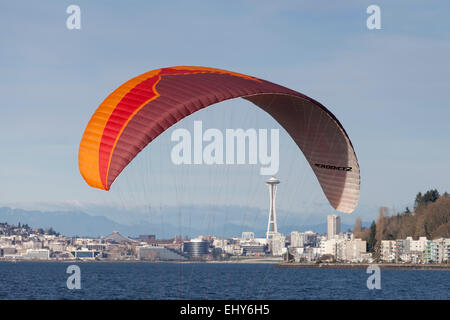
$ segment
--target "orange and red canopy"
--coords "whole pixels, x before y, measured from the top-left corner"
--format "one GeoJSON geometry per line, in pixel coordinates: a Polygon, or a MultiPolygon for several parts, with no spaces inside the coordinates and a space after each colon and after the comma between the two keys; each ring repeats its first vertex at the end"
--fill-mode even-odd
{"type": "Polygon", "coordinates": [[[326,196],[333,207],[341,212],[352,212],[356,206],[359,196],[360,179],[358,162],[350,140],[342,126],[332,113],[316,101],[300,93],[270,82],[249,76],[224,70],[202,67],[179,66],[154,70],[138,76],[126,82],[109,95],[98,108],[87,125],[79,149],[79,166],[81,174],[88,184],[96,188],[108,190],[119,174],[142,149],[164,131],[185,117],[201,109],[224,100],[240,97],[250,101],[266,111],[285,128],[301,150],[312,167],[326,196]]]}

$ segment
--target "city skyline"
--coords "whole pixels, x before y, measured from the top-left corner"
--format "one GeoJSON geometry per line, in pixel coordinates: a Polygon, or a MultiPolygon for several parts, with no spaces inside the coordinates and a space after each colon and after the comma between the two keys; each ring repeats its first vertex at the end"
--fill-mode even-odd
{"type": "Polygon", "coordinates": [[[339,219],[330,214],[327,218],[328,227],[327,234],[320,234],[310,231],[303,232],[291,231],[288,238],[277,232],[263,238],[256,238],[253,231],[244,231],[240,236],[228,237],[219,237],[215,235],[199,235],[193,238],[177,236],[167,239],[160,239],[153,235],[144,234],[134,238],[127,237],[114,230],[111,234],[98,237],[67,237],[50,228],[46,230],[34,228],[26,224],[13,225],[0,223],[0,260],[55,260],[59,261],[82,260],[99,260],[128,261],[132,260],[173,261],[199,260],[203,261],[216,260],[227,261],[231,258],[241,256],[257,259],[268,257],[283,257],[285,262],[315,263],[334,262],[371,263],[375,262],[394,263],[431,264],[441,263],[446,264],[450,261],[450,238],[429,239],[424,235],[415,240],[411,235],[404,239],[390,240],[378,240],[378,248],[370,252],[366,242],[351,232],[336,232],[339,228],[339,219]],[[288,254],[292,256],[292,261],[288,261],[288,254]]]}

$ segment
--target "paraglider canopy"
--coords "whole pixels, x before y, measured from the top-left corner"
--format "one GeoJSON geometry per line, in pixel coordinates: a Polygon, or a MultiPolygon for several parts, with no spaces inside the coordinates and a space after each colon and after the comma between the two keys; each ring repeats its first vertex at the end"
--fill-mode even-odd
{"type": "Polygon", "coordinates": [[[271,115],[289,134],[303,153],[314,172],[330,204],[337,210],[343,212],[352,212],[357,204],[360,191],[360,174],[358,162],[351,142],[343,127],[333,114],[318,102],[300,93],[276,84],[250,76],[229,71],[204,67],[178,66],[150,71],[127,81],[109,95],[98,108],[88,123],[82,138],[79,150],[79,169],[84,179],[90,186],[108,191],[114,181],[121,172],[143,148],[171,126],[194,112],[224,100],[241,97],[253,103],[271,115]]]}

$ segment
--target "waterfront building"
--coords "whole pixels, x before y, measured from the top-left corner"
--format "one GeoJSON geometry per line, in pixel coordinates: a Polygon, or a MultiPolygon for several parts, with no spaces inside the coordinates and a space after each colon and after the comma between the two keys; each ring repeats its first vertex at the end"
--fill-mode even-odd
{"type": "Polygon", "coordinates": [[[393,262],[397,261],[398,257],[398,252],[397,241],[395,240],[382,240],[381,243],[381,253],[380,257],[383,262],[393,262]]]}
{"type": "Polygon", "coordinates": [[[425,247],[424,256],[424,262],[427,263],[434,263],[438,262],[438,249],[437,244],[436,242],[432,240],[428,240],[425,247]]]}
{"type": "Polygon", "coordinates": [[[209,242],[202,239],[193,239],[189,241],[185,241],[183,244],[183,251],[189,256],[195,258],[200,258],[208,253],[209,246],[209,242]]]}
{"type": "Polygon", "coordinates": [[[435,242],[435,262],[438,263],[448,263],[449,257],[449,247],[450,239],[441,238],[433,240],[434,244],[435,242]]]}
{"type": "Polygon", "coordinates": [[[236,256],[241,255],[242,255],[242,248],[239,244],[235,243],[233,243],[228,245],[224,248],[224,252],[228,254],[236,256]]]}
{"type": "Polygon", "coordinates": [[[153,245],[147,246],[138,247],[136,251],[137,251],[137,260],[150,260],[171,261],[180,261],[187,260],[187,258],[179,252],[174,249],[162,246],[153,245]]]}
{"type": "Polygon", "coordinates": [[[268,240],[265,238],[255,238],[253,232],[243,232],[240,240],[239,241],[239,248],[242,255],[251,256],[258,256],[265,255],[268,249],[267,242],[268,240]]]}
{"type": "Polygon", "coordinates": [[[90,250],[99,251],[105,251],[107,247],[107,244],[97,243],[89,243],[83,246],[84,247],[90,250]]]}
{"type": "Polygon", "coordinates": [[[337,261],[342,261],[359,262],[363,260],[366,253],[366,242],[361,239],[354,239],[353,237],[349,240],[346,238],[340,238],[328,239],[321,242],[320,247],[320,255],[330,255],[334,256],[337,261]]]}
{"type": "Polygon", "coordinates": [[[425,246],[424,255],[424,263],[449,263],[450,243],[450,239],[440,238],[438,239],[428,240],[425,246]]]}
{"type": "Polygon", "coordinates": [[[50,251],[47,249],[27,249],[26,254],[21,255],[21,258],[25,259],[36,260],[48,260],[50,257],[50,251]]]}
{"type": "Polygon", "coordinates": [[[242,255],[249,256],[261,256],[265,255],[266,251],[266,247],[263,245],[259,244],[255,242],[250,242],[241,245],[242,253],[242,255]]]}
{"type": "Polygon", "coordinates": [[[290,237],[290,247],[295,248],[300,248],[304,247],[305,239],[305,234],[297,231],[292,231],[290,237]]]}
{"type": "Polygon", "coordinates": [[[16,248],[12,247],[4,247],[0,248],[0,257],[4,257],[16,255],[17,251],[16,248]]]}
{"type": "Polygon", "coordinates": [[[92,260],[96,258],[101,256],[101,252],[100,251],[90,250],[86,248],[82,248],[81,250],[77,250],[71,251],[72,256],[77,259],[81,259],[83,260],[87,259],[88,260],[92,260]]]}
{"type": "Polygon", "coordinates": [[[359,239],[354,239],[352,236],[351,239],[345,239],[338,243],[338,247],[343,247],[339,252],[342,254],[337,256],[337,260],[344,261],[356,262],[360,262],[364,259],[364,255],[366,252],[366,246],[367,248],[366,241],[359,239]]]}
{"type": "Polygon", "coordinates": [[[407,237],[406,239],[390,240],[382,240],[381,245],[381,260],[385,262],[393,262],[422,263],[442,263],[448,262],[450,247],[450,239],[446,239],[442,238],[433,240],[427,240],[426,237],[420,237],[419,240],[415,240],[411,237],[407,237]]]}
{"type": "Polygon", "coordinates": [[[402,255],[400,257],[402,261],[412,263],[423,263],[424,261],[424,253],[427,242],[427,238],[425,237],[421,237],[417,240],[413,240],[412,236],[406,238],[407,243],[408,251],[402,255]]]}
{"type": "Polygon", "coordinates": [[[294,256],[294,260],[297,262],[310,262],[314,261],[321,256],[321,252],[319,247],[305,247],[301,248],[293,248],[295,249],[290,251],[294,256]]]}
{"type": "Polygon", "coordinates": [[[446,238],[442,240],[445,242],[445,246],[443,254],[443,258],[444,262],[450,263],[450,238],[446,238]]]}
{"type": "Polygon", "coordinates": [[[407,237],[406,240],[408,241],[409,251],[412,252],[422,252],[426,249],[425,248],[427,242],[427,238],[425,237],[421,237],[417,240],[413,240],[413,238],[411,237],[407,237]]]}
{"type": "Polygon", "coordinates": [[[282,234],[278,233],[273,233],[270,242],[270,252],[271,250],[273,256],[281,256],[285,250],[286,247],[285,242],[285,238],[282,234]]]}
{"type": "Polygon", "coordinates": [[[335,258],[337,255],[337,247],[338,239],[334,239],[332,238],[320,242],[320,255],[333,255],[335,258]]]}

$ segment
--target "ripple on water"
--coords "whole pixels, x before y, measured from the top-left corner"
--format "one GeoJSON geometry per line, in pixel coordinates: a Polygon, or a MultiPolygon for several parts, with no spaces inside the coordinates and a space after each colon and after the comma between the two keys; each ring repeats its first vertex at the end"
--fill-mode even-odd
{"type": "Polygon", "coordinates": [[[80,263],[82,290],[68,290],[66,286],[67,275],[66,270],[68,263],[28,262],[14,263],[2,262],[0,266],[0,299],[186,299],[446,299],[450,299],[450,271],[442,270],[381,270],[381,290],[368,290],[366,286],[368,275],[365,270],[349,269],[293,269],[275,268],[271,265],[255,264],[200,264],[152,263],[80,263]]]}

